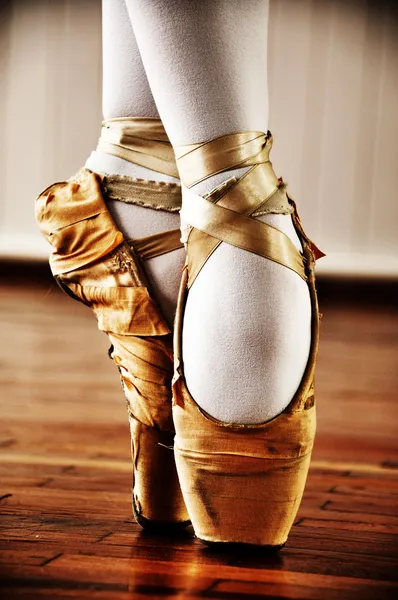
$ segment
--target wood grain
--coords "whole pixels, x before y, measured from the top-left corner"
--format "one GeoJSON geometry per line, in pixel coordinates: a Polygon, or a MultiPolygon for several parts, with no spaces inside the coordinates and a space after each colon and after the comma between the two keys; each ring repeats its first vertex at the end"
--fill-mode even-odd
{"type": "Polygon", "coordinates": [[[26,264],[21,271],[3,267],[4,280],[0,288],[0,325],[3,337],[0,352],[1,409],[0,440],[0,595],[2,599],[81,599],[116,600],[149,598],[280,599],[392,599],[398,591],[398,501],[397,397],[398,381],[398,315],[391,299],[397,288],[391,286],[383,302],[373,284],[355,297],[345,286],[319,283],[323,313],[321,349],[317,371],[318,405],[318,437],[302,506],[285,549],[277,556],[237,552],[221,554],[203,547],[188,531],[177,538],[149,536],[132,519],[130,501],[131,468],[129,458],[129,436],[124,402],[116,371],[107,356],[107,339],[97,329],[91,313],[59,292],[44,270],[26,264]]]}

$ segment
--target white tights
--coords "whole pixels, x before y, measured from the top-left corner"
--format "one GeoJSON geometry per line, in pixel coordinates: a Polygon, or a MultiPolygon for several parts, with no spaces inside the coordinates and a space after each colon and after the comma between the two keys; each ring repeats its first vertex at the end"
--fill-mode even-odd
{"type": "MultiPolygon", "coordinates": [[[[274,418],[289,404],[300,382],[309,355],[311,310],[308,286],[297,274],[269,260],[223,243],[209,259],[189,292],[183,321],[183,359],[187,384],[196,402],[214,417],[227,422],[258,423],[274,418]]],[[[244,130],[268,131],[267,58],[268,0],[125,0],[151,90],[166,130],[173,145],[181,145],[210,140],[221,135],[244,130]]],[[[285,232],[298,247],[299,243],[289,215],[265,215],[262,219],[285,232]]],[[[221,180],[219,175],[195,187],[188,200],[195,202],[194,194],[204,194],[221,180]]],[[[136,106],[129,105],[132,116],[139,116],[136,106]]],[[[137,86],[142,97],[143,85],[139,82],[137,86]]],[[[122,99],[125,91],[114,92],[122,99]]],[[[119,106],[126,106],[124,99],[119,106]]]]}
{"type": "MultiPolygon", "coordinates": [[[[103,20],[103,114],[105,119],[121,117],[158,117],[157,109],[148,82],[127,11],[125,0],[102,0],[103,20]]],[[[154,210],[118,201],[108,201],[107,205],[117,225],[127,239],[135,239],[179,227],[179,218],[177,214],[154,210]]],[[[184,250],[181,249],[146,261],[145,268],[160,305],[169,325],[173,323],[181,273],[184,262],[184,250]]],[[[93,151],[85,166],[96,173],[125,175],[159,181],[179,181],[174,178],[151,170],[110,155],[93,151]]]]}

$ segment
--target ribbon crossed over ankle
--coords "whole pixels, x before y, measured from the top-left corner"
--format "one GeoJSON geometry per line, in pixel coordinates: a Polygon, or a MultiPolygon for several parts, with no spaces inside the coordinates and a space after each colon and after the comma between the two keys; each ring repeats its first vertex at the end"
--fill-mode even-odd
{"type": "MultiPolygon", "coordinates": [[[[104,121],[102,125],[101,136],[98,143],[97,151],[106,153],[155,171],[178,178],[178,172],[173,150],[160,118],[116,118],[104,121]]],[[[158,182],[132,178],[124,176],[113,175],[101,177],[105,180],[104,188],[107,193],[108,198],[115,198],[131,203],[169,212],[178,211],[181,205],[181,191],[179,183],[158,182]]],[[[179,228],[161,232],[135,240],[127,241],[142,260],[147,260],[183,247],[181,242],[179,228]]]]}
{"type": "MultiPolygon", "coordinates": [[[[187,244],[188,288],[192,285],[198,274],[209,257],[223,241],[274,261],[294,271],[306,281],[304,258],[287,235],[274,227],[255,219],[253,215],[270,201],[275,201],[275,195],[280,195],[281,203],[286,203],[287,198],[284,183],[275,176],[269,157],[273,139],[271,133],[253,132],[241,132],[220,137],[205,143],[179,147],[175,150],[177,163],[184,189],[181,218],[194,228],[189,233],[187,244]],[[193,193],[189,188],[212,175],[231,169],[246,166],[251,168],[237,181],[233,178],[204,198],[193,193]]],[[[311,243],[302,230],[297,214],[293,213],[294,222],[304,240],[311,248],[311,243]]],[[[294,202],[287,200],[294,208],[294,202]]]]}
{"type": "Polygon", "coordinates": [[[152,170],[178,178],[179,176],[172,147],[160,119],[156,118],[117,118],[107,120],[102,123],[101,136],[98,143],[97,150],[120,158],[152,170]]]}

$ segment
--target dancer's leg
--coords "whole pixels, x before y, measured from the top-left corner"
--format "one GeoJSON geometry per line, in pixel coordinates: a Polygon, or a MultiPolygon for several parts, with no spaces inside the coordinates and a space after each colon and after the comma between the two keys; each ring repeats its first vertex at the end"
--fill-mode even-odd
{"type": "MultiPolygon", "coordinates": [[[[224,243],[212,254],[189,291],[184,317],[183,332],[183,355],[185,375],[189,389],[198,404],[213,416],[227,422],[259,423],[274,417],[289,404],[300,382],[307,362],[310,344],[310,327],[311,307],[307,285],[297,274],[271,261],[224,243]]],[[[200,3],[193,0],[126,0],[137,41],[151,88],[161,117],[172,144],[176,146],[207,141],[222,135],[239,131],[268,131],[267,93],[267,34],[268,0],[204,0],[200,3]]],[[[285,232],[296,246],[300,245],[289,214],[269,214],[259,218],[285,232]]],[[[192,189],[198,194],[203,194],[228,177],[227,172],[207,180],[192,189]]],[[[232,173],[238,177],[246,170],[241,168],[232,173]]]]}
{"type": "MultiPolygon", "coordinates": [[[[158,112],[149,85],[126,8],[125,0],[102,0],[103,96],[102,106],[104,119],[108,119],[124,117],[159,117],[158,112]]],[[[105,171],[114,174],[126,175],[151,179],[173,180],[174,179],[111,155],[94,151],[86,163],[88,169],[105,171]]]]}
{"type": "Polygon", "coordinates": [[[103,114],[105,119],[136,116],[145,117],[158,117],[158,112],[150,88],[128,16],[125,0],[102,0],[103,39],[103,96],[102,100],[103,114]]]}
{"type": "MultiPolygon", "coordinates": [[[[103,0],[102,6],[103,14],[103,113],[105,119],[125,117],[159,117],[147,79],[124,0],[103,0]]],[[[117,225],[127,239],[135,239],[179,227],[179,219],[177,214],[147,208],[114,200],[108,200],[108,207],[117,225]]],[[[145,261],[145,267],[153,288],[169,324],[173,321],[178,290],[179,280],[184,258],[183,249],[145,261]]],[[[175,178],[149,169],[103,152],[93,151],[86,163],[87,168],[95,172],[111,175],[117,174],[158,181],[179,181],[175,178]]]]}
{"type": "Polygon", "coordinates": [[[174,456],[170,449],[174,439],[172,412],[173,343],[170,331],[184,256],[179,239],[179,207],[181,203],[181,185],[168,181],[178,174],[172,148],[165,135],[145,76],[124,2],[120,0],[104,0],[104,111],[106,120],[102,127],[99,145],[87,162],[87,167],[69,180],[52,184],[36,200],[36,216],[41,231],[52,247],[50,267],[60,287],[72,297],[93,308],[99,329],[108,335],[110,346],[109,355],[117,366],[128,409],[133,465],[133,513],[142,527],[170,532],[188,525],[188,518],[178,480],[174,456]],[[155,300],[160,300],[162,312],[155,300]]]}

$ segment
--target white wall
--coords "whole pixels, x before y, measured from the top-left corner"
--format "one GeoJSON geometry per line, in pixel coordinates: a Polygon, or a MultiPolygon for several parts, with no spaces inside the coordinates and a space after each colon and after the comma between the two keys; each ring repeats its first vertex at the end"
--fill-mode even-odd
{"type": "MultiPolygon", "coordinates": [[[[275,139],[274,166],[289,184],[290,193],[298,201],[301,217],[310,236],[329,255],[319,262],[319,272],[382,274],[398,276],[398,12],[388,0],[271,0],[270,36],[270,92],[271,126],[275,139]]],[[[48,248],[36,230],[33,214],[34,197],[51,182],[65,179],[79,168],[96,143],[101,123],[101,8],[99,0],[0,0],[0,141],[1,202],[0,207],[0,255],[42,257],[48,255],[48,248]]]]}
{"type": "Polygon", "coordinates": [[[1,52],[0,56],[1,90],[0,101],[1,155],[0,165],[1,191],[0,216],[0,255],[41,257],[49,255],[49,247],[37,230],[34,217],[34,201],[37,194],[51,183],[67,178],[79,169],[96,143],[99,134],[101,121],[101,4],[99,0],[16,0],[5,2],[0,1],[2,16],[0,28],[1,52]]]}

